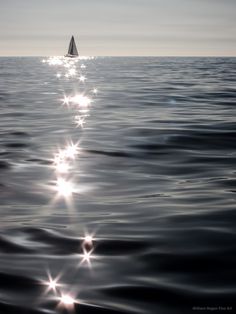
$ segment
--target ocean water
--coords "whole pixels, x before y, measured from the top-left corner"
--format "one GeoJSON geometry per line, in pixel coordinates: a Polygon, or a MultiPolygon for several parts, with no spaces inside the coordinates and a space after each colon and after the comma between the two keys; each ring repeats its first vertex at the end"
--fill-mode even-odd
{"type": "Polygon", "coordinates": [[[113,314],[160,314],[204,312],[235,312],[236,274],[236,149],[236,58],[147,58],[100,57],[68,61],[58,58],[0,58],[0,264],[0,314],[82,313],[113,314]]]}

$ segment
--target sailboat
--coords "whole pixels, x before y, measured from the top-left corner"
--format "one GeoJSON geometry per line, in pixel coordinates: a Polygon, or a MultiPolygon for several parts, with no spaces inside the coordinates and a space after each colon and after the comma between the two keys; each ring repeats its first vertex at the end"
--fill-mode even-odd
{"type": "Polygon", "coordinates": [[[72,38],[71,38],[68,50],[68,53],[64,56],[67,57],[74,58],[79,56],[75,42],[74,37],[73,35],[72,38]]]}

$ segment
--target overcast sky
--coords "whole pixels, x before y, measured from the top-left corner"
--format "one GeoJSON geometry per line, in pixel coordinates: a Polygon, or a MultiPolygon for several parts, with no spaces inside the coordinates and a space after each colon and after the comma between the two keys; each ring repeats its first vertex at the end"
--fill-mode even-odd
{"type": "Polygon", "coordinates": [[[15,55],[62,55],[67,52],[70,36],[74,35],[81,55],[124,55],[171,56],[236,56],[236,0],[0,0],[0,55],[4,56],[15,55]]]}

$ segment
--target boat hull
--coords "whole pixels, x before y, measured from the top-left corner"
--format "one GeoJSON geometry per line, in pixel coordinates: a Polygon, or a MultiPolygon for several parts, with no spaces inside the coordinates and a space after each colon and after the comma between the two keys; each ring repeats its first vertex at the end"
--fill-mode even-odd
{"type": "Polygon", "coordinates": [[[63,57],[74,58],[78,58],[80,56],[76,55],[67,54],[63,57]]]}

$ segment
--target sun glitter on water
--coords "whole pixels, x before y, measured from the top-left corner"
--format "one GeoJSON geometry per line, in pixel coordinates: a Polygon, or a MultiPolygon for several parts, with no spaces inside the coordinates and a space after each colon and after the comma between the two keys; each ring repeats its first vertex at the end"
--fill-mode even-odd
{"type": "Polygon", "coordinates": [[[56,189],[59,195],[59,196],[63,196],[67,198],[68,197],[72,196],[73,192],[75,192],[72,182],[68,181],[63,178],[58,178],[56,184],[56,189]]]}
{"type": "Polygon", "coordinates": [[[59,281],[60,277],[60,275],[59,275],[56,277],[54,279],[49,271],[47,271],[48,276],[48,280],[47,281],[43,281],[43,283],[46,287],[46,293],[51,292],[49,291],[54,291],[52,292],[56,293],[58,288],[62,286],[58,281],[59,281]]]}
{"type": "MultiPolygon", "coordinates": [[[[67,93],[65,92],[61,101],[63,105],[65,105],[67,110],[75,111],[74,120],[76,127],[80,127],[82,129],[87,119],[91,105],[98,90],[97,88],[86,88],[87,78],[83,70],[87,67],[84,63],[78,64],[79,60],[89,60],[93,58],[89,57],[83,57],[72,59],[61,57],[52,57],[47,60],[41,61],[56,68],[56,75],[57,81],[63,82],[78,82],[74,92],[67,93]]],[[[79,142],[75,143],[67,141],[66,145],[58,150],[54,155],[51,166],[54,171],[55,178],[53,186],[53,190],[56,191],[55,200],[63,198],[68,209],[69,210],[73,209],[74,204],[73,195],[79,191],[75,184],[71,179],[73,176],[73,171],[77,162],[78,162],[77,158],[80,152],[79,142]]],[[[71,287],[67,289],[67,285],[59,283],[59,277],[53,278],[48,271],[48,280],[43,283],[46,285],[46,292],[53,295],[58,304],[57,306],[59,310],[66,311],[66,313],[74,313],[75,309],[75,305],[79,301],[75,298],[78,291],[74,291],[71,287]]],[[[78,252],[78,256],[80,261],[79,265],[84,264],[91,267],[91,259],[96,258],[93,254],[94,248],[94,235],[90,234],[85,234],[83,238],[82,247],[82,254],[78,252]]]]}
{"type": "Polygon", "coordinates": [[[60,299],[63,304],[66,305],[71,305],[75,303],[75,299],[73,298],[69,295],[62,295],[60,299]]]}
{"type": "Polygon", "coordinates": [[[71,294],[73,293],[61,292],[61,294],[57,299],[59,302],[58,307],[63,310],[64,308],[66,311],[66,313],[74,313],[75,305],[79,303],[79,301],[71,294]]]}

